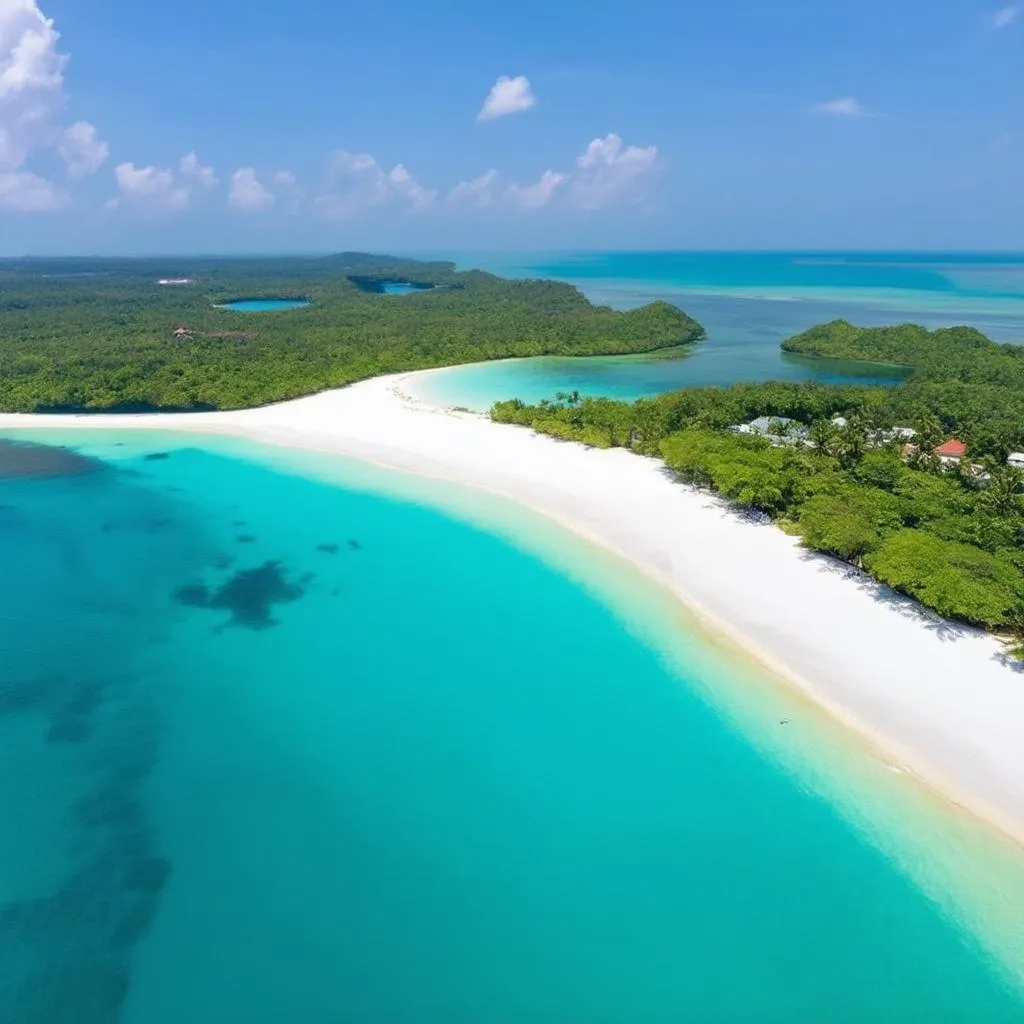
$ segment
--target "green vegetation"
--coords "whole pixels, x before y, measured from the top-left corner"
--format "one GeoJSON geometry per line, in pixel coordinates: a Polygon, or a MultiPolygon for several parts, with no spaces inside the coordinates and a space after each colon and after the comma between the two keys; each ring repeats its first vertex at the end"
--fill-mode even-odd
{"type": "Polygon", "coordinates": [[[680,391],[630,403],[565,395],[533,407],[517,401],[496,403],[492,418],[600,447],[621,446],[661,458],[684,480],[715,490],[736,504],[765,513],[802,538],[805,545],[861,567],[875,578],[945,616],[1016,637],[1016,652],[1024,656],[1024,474],[1005,465],[1007,451],[1024,449],[1024,348],[995,344],[968,327],[931,332],[915,326],[861,330],[839,320],[786,341],[783,347],[802,354],[903,363],[914,371],[906,382],[894,388],[772,382],[680,391]],[[807,429],[776,444],[761,436],[726,429],[762,416],[791,418],[807,429]],[[969,456],[960,466],[944,467],[931,450],[953,433],[969,443],[969,456]],[[906,451],[895,427],[916,429],[916,447],[906,451]]]}
{"type": "Polygon", "coordinates": [[[453,265],[349,253],[325,258],[136,260],[33,260],[0,262],[0,411],[238,408],[292,398],[383,373],[513,356],[611,354],[648,351],[694,341],[703,335],[702,327],[673,306],[659,302],[625,313],[591,305],[573,286],[545,280],[504,280],[484,272],[457,272],[453,265]],[[249,314],[216,308],[219,303],[241,298],[306,298],[312,305],[292,311],[249,314]],[[379,294],[381,284],[394,281],[433,287],[401,297],[379,294]],[[160,286],[160,278],[192,278],[191,285],[160,286]],[[189,334],[174,337],[179,326],[189,334]]]}

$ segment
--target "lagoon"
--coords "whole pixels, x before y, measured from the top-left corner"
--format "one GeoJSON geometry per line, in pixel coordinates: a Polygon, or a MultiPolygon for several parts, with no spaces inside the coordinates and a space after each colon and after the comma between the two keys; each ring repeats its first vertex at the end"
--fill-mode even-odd
{"type": "Polygon", "coordinates": [[[545,1021],[642,1020],[1016,1021],[1024,1011],[1019,975],[938,886],[935,867],[952,861],[982,889],[1020,884],[984,839],[907,794],[903,780],[818,728],[802,703],[772,694],[751,666],[725,658],[652,586],[587,544],[521,509],[330,456],[272,450],[238,440],[101,430],[72,440],[95,470],[0,480],[0,557],[14,570],[0,577],[3,819],[19,823],[1,839],[0,994],[14,1024],[77,1007],[82,1024],[175,1024],[183,1020],[545,1021]]]}
{"type": "Polygon", "coordinates": [[[557,278],[578,286],[593,302],[627,310],[659,299],[678,305],[707,328],[707,339],[685,350],[639,356],[568,359],[544,358],[451,368],[432,375],[422,386],[428,400],[484,411],[495,401],[515,397],[534,402],[563,390],[630,400],[684,387],[723,386],[737,381],[814,380],[832,383],[897,383],[903,376],[892,369],[786,355],[778,348],[784,339],[817,324],[841,317],[865,326],[914,321],[932,328],[961,323],[974,325],[996,340],[1024,343],[1024,257],[947,254],[859,253],[652,253],[478,254],[454,255],[461,266],[480,266],[504,276],[557,278]]]}
{"type": "Polygon", "coordinates": [[[220,307],[236,312],[255,313],[281,311],[303,308],[311,304],[306,299],[246,299],[244,300],[237,300],[225,303],[220,307]]]}
{"type": "Polygon", "coordinates": [[[381,290],[384,294],[391,295],[409,295],[433,290],[433,286],[427,285],[419,285],[402,282],[386,282],[381,285],[381,290]]]}

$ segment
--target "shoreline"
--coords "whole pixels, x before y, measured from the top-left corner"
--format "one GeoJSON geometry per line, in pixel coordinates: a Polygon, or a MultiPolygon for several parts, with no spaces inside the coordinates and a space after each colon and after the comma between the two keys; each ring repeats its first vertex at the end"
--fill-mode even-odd
{"type": "Polygon", "coordinates": [[[442,408],[415,397],[415,382],[440,371],[428,370],[371,379],[342,389],[263,408],[229,412],[57,415],[0,414],[0,430],[150,429],[239,436],[260,443],[349,456],[392,469],[472,487],[528,507],[587,540],[613,552],[673,594],[712,634],[722,637],[859,734],[896,766],[913,774],[940,797],[967,810],[1024,845],[1024,671],[1005,660],[998,640],[970,627],[944,621],[843,564],[809,552],[772,524],[748,521],[716,497],[672,480],[659,462],[618,449],[599,450],[534,434],[524,428],[493,423],[477,414],[442,408]]]}

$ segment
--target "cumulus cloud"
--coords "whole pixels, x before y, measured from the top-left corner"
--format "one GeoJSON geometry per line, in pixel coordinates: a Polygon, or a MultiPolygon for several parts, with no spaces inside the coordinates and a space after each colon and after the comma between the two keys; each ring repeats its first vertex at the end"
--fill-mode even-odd
{"type": "Polygon", "coordinates": [[[188,207],[191,196],[191,189],[180,181],[172,169],[153,166],[138,167],[133,163],[120,163],[114,170],[121,198],[125,203],[149,213],[158,214],[180,212],[188,207]]]}
{"type": "Polygon", "coordinates": [[[843,97],[817,104],[812,109],[813,113],[825,116],[856,118],[866,116],[868,112],[859,101],[852,97],[843,97]]]}
{"type": "Polygon", "coordinates": [[[533,93],[529,80],[524,76],[501,76],[496,80],[477,115],[478,123],[526,111],[535,106],[537,101],[533,93]]]}
{"type": "Polygon", "coordinates": [[[467,205],[479,208],[486,208],[492,206],[495,201],[495,189],[499,176],[497,170],[491,169],[476,178],[460,182],[451,189],[447,197],[448,203],[456,205],[467,205]]]}
{"type": "Polygon", "coordinates": [[[70,57],[58,51],[59,35],[52,20],[46,17],[35,0],[0,0],[0,180],[0,206],[25,212],[52,209],[67,201],[67,196],[54,180],[43,178],[25,165],[38,154],[55,151],[66,160],[70,177],[82,177],[98,168],[107,155],[106,145],[98,139],[94,127],[81,121],[66,129],[60,123],[65,104],[64,72],[70,57]]]}
{"type": "Polygon", "coordinates": [[[535,184],[525,186],[515,183],[508,187],[505,194],[507,199],[523,209],[536,209],[547,205],[555,196],[560,187],[568,180],[569,175],[551,170],[546,170],[535,184]]]}
{"type": "Polygon", "coordinates": [[[259,212],[270,208],[275,203],[275,196],[258,179],[253,167],[244,167],[235,171],[231,179],[228,198],[229,205],[238,210],[248,212],[259,212]]]}
{"type": "Polygon", "coordinates": [[[114,170],[120,197],[105,203],[107,209],[126,207],[151,215],[164,215],[183,211],[189,207],[195,194],[209,192],[219,183],[212,167],[203,165],[195,152],[190,152],[180,160],[177,169],[152,165],[138,166],[131,162],[118,164],[114,170]]]}
{"type": "Polygon", "coordinates": [[[334,154],[330,164],[327,187],[315,200],[315,206],[323,215],[334,218],[346,218],[375,207],[396,204],[413,211],[425,210],[433,206],[437,198],[437,191],[421,186],[403,165],[399,164],[387,172],[372,155],[341,150],[334,154]]]}
{"type": "Polygon", "coordinates": [[[23,213],[40,212],[54,210],[65,204],[67,197],[50,181],[34,173],[22,171],[0,171],[0,209],[4,208],[23,213]]]}
{"type": "Polygon", "coordinates": [[[584,209],[598,209],[619,200],[636,198],[643,179],[655,169],[658,159],[658,150],[656,146],[641,147],[625,144],[618,135],[611,133],[604,137],[592,140],[585,151],[576,159],[577,169],[572,178],[569,195],[574,204],[584,209]]]}
{"type": "Polygon", "coordinates": [[[1010,5],[1002,8],[996,11],[989,16],[988,22],[991,28],[998,30],[1008,27],[1017,21],[1019,10],[1018,6],[1014,5],[1010,5]]]}
{"type": "Polygon", "coordinates": [[[212,166],[202,165],[196,153],[192,151],[181,159],[179,167],[181,177],[187,182],[202,191],[210,191],[219,183],[212,166]]]}
{"type": "Polygon", "coordinates": [[[59,154],[66,164],[69,177],[73,179],[82,178],[93,174],[99,169],[109,156],[109,146],[99,138],[96,128],[88,122],[79,121],[64,130],[57,147],[59,154]]]}

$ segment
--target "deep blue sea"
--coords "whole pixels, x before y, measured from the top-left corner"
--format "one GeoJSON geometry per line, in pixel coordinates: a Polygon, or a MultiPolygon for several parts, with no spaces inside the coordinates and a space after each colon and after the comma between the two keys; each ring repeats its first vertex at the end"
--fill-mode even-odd
{"type": "Polygon", "coordinates": [[[855,383],[896,382],[900,377],[880,368],[829,360],[817,360],[781,353],[780,342],[810,326],[840,317],[865,326],[912,321],[932,327],[969,323],[999,341],[1024,343],[1024,255],[885,253],[648,253],[448,254],[462,267],[480,266],[504,276],[557,278],[575,284],[594,302],[625,310],[660,298],[680,306],[707,327],[708,339],[686,352],[585,360],[550,358],[461,367],[435,375],[423,389],[428,398],[484,411],[496,400],[517,397],[534,402],[565,390],[629,399],[684,387],[730,384],[737,380],[814,380],[855,383]]]}
{"type": "MultiPolygon", "coordinates": [[[[0,480],[0,885],[0,1017],[7,1024],[278,1024],[770,1022],[1015,1024],[1024,1019],[1024,862],[1019,849],[921,789],[777,682],[714,643],[655,587],[610,556],[527,512],[491,498],[337,459],[220,439],[125,432],[19,435],[79,451],[20,450],[17,474],[0,480]]],[[[0,444],[0,467],[15,462],[0,444]]]]}

